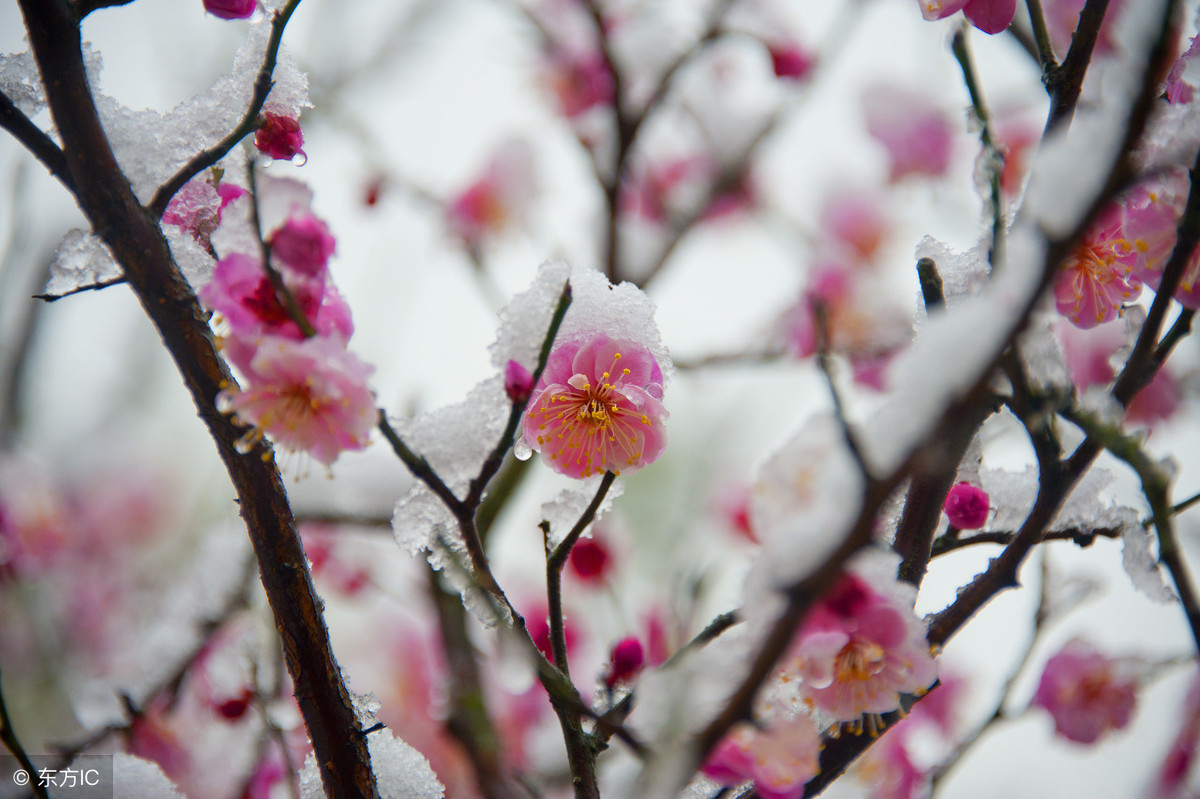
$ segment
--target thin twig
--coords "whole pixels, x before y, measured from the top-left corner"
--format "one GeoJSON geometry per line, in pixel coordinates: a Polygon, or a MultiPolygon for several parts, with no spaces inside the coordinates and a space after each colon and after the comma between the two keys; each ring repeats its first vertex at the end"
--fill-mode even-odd
{"type": "Polygon", "coordinates": [[[40,799],[48,799],[48,794],[42,780],[38,778],[39,773],[23,746],[10,719],[4,698],[2,680],[0,680],[0,740],[8,751],[16,758],[21,767],[30,778],[29,785],[35,795],[40,799]]]}
{"type": "Polygon", "coordinates": [[[216,144],[194,157],[157,190],[146,208],[154,219],[159,219],[176,193],[187,183],[202,171],[216,164],[230,152],[239,142],[256,129],[258,122],[258,116],[273,86],[272,76],[276,64],[284,30],[300,0],[290,0],[283,8],[276,12],[271,23],[271,31],[265,51],[262,66],[255,81],[252,97],[245,113],[234,129],[216,144]]]}
{"type": "Polygon", "coordinates": [[[0,90],[0,129],[5,129],[34,156],[73,194],[75,190],[74,180],[70,174],[64,153],[52,139],[26,116],[4,92],[0,90]]]}
{"type": "Polygon", "coordinates": [[[263,236],[257,187],[256,168],[256,161],[252,156],[247,163],[247,176],[249,188],[252,226],[259,246],[262,265],[278,301],[287,313],[289,317],[298,327],[305,338],[311,338],[316,335],[316,329],[305,314],[294,294],[286,284],[282,275],[271,263],[271,246],[263,236]]]}
{"type": "Polygon", "coordinates": [[[54,302],[63,298],[90,291],[95,291],[117,285],[123,284],[127,282],[126,277],[121,276],[73,288],[61,294],[51,294],[45,293],[32,295],[32,299],[36,299],[48,302],[54,302]]]}

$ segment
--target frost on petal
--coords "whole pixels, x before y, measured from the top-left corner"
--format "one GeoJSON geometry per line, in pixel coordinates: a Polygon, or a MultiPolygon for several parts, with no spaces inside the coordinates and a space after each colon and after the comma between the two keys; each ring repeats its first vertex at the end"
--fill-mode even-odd
{"type": "Polygon", "coordinates": [[[57,247],[50,269],[50,276],[45,289],[46,294],[55,297],[122,277],[122,271],[107,246],[94,234],[76,229],[67,233],[57,247]]]}
{"type": "MultiPolygon", "coordinates": [[[[236,54],[232,69],[209,88],[164,114],[149,110],[131,110],[97,90],[98,74],[89,73],[101,118],[119,162],[140,201],[148,202],[159,187],[198,152],[220,141],[241,119],[249,104],[271,30],[270,20],[265,18],[250,25],[248,37],[236,54]]],[[[273,75],[274,84],[267,100],[272,106],[294,116],[309,105],[307,79],[282,48],[273,75]]],[[[236,156],[229,166],[241,165],[236,156]]]]}
{"type": "Polygon", "coordinates": [[[863,494],[862,474],[847,447],[840,425],[832,416],[822,415],[813,418],[761,467],[752,490],[750,511],[752,527],[763,546],[757,558],[754,572],[764,578],[764,585],[785,586],[806,576],[837,547],[857,516],[863,494]]]}
{"type": "Polygon", "coordinates": [[[137,797],[144,799],[184,799],[183,795],[178,789],[166,776],[158,764],[132,754],[120,752],[113,755],[113,796],[137,797]]]}
{"type": "MultiPolygon", "coordinates": [[[[377,781],[381,799],[442,799],[445,789],[425,757],[417,750],[385,729],[371,734],[366,741],[373,771],[377,781]]],[[[302,799],[324,799],[325,795],[314,753],[310,753],[306,759],[300,775],[300,786],[302,799]]]]}

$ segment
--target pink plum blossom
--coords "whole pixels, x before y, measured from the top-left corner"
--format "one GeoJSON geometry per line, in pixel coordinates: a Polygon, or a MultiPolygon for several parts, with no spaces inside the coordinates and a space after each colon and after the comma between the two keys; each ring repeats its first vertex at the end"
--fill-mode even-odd
{"type": "Polygon", "coordinates": [[[877,290],[876,276],[873,270],[847,268],[846,262],[823,255],[815,266],[808,286],[795,306],[783,318],[785,345],[790,352],[798,357],[809,357],[817,351],[818,333],[814,304],[819,303],[824,310],[829,350],[849,358],[855,380],[861,385],[879,390],[884,388],[884,369],[889,361],[911,339],[910,323],[906,315],[877,290]]]}
{"type": "Polygon", "coordinates": [[[1183,75],[1190,61],[1200,53],[1200,35],[1192,38],[1187,49],[1176,61],[1169,72],[1164,87],[1164,92],[1169,104],[1186,104],[1192,101],[1196,87],[1184,81],[1183,75]]]}
{"type": "Polygon", "coordinates": [[[865,92],[863,99],[868,133],[886,148],[891,159],[890,180],[895,182],[909,175],[936,177],[943,175],[950,165],[953,153],[955,128],[943,110],[923,95],[897,86],[875,86],[865,92]]]}
{"type": "Polygon", "coordinates": [[[283,113],[264,110],[259,119],[259,127],[255,133],[254,142],[257,149],[265,155],[273,159],[292,161],[296,155],[306,158],[302,145],[304,140],[298,119],[283,113]]]}
{"type": "Polygon", "coordinates": [[[826,197],[820,215],[820,230],[841,246],[847,248],[864,263],[872,260],[887,237],[889,225],[877,191],[837,191],[826,197]]]}
{"type": "MultiPolygon", "coordinates": [[[[1083,330],[1067,324],[1055,325],[1055,333],[1062,346],[1065,362],[1074,384],[1081,391],[1094,386],[1108,386],[1116,376],[1112,360],[1114,355],[1127,344],[1122,325],[1113,322],[1087,330],[1083,330]]],[[[1168,363],[1159,369],[1152,381],[1137,394],[1127,408],[1126,417],[1129,421],[1150,424],[1171,417],[1180,405],[1182,394],[1181,388],[1170,372],[1168,363]]]]}
{"type": "Polygon", "coordinates": [[[615,644],[610,654],[608,670],[604,678],[605,683],[610,689],[620,683],[628,682],[636,677],[641,671],[645,664],[645,655],[641,641],[635,636],[629,636],[615,644]]]}
{"type": "Polygon", "coordinates": [[[909,754],[907,743],[909,729],[907,719],[888,731],[883,738],[869,749],[860,763],[860,778],[872,787],[871,799],[924,799],[928,794],[929,774],[916,766],[909,754]]]}
{"type": "Polygon", "coordinates": [[[569,556],[568,565],[572,573],[586,583],[602,583],[610,571],[611,565],[611,553],[608,546],[594,536],[582,539],[572,548],[569,556]]]}
{"type": "Polygon", "coordinates": [[[961,530],[973,530],[981,528],[987,521],[989,509],[989,498],[987,493],[981,489],[966,482],[960,482],[951,488],[944,503],[944,511],[951,525],[961,530]]]}
{"type": "Polygon", "coordinates": [[[570,51],[560,49],[550,52],[549,59],[550,86],[557,99],[562,113],[569,119],[575,119],[593,108],[610,104],[613,100],[614,86],[612,76],[602,53],[594,50],[582,51],[570,51]]]}
{"type": "Polygon", "coordinates": [[[1063,737],[1079,743],[1092,744],[1110,731],[1123,729],[1131,719],[1135,708],[1138,683],[1129,659],[1116,659],[1105,656],[1090,645],[1074,638],[1047,662],[1032,703],[1048,711],[1054,719],[1056,732],[1063,737]]]}
{"type": "Polygon", "coordinates": [[[918,0],[925,20],[943,19],[961,10],[975,27],[989,34],[1000,33],[1012,23],[1016,9],[1016,0],[918,0]]]}
{"type": "Polygon", "coordinates": [[[540,453],[553,470],[578,479],[605,472],[634,472],[657,459],[666,445],[665,420],[668,414],[661,402],[663,389],[661,369],[647,348],[631,340],[614,340],[600,333],[560,344],[552,352],[523,420],[524,443],[540,453]]]}
{"type": "MultiPolygon", "coordinates": [[[[1172,169],[1148,182],[1140,184],[1122,198],[1121,208],[1124,214],[1124,235],[1132,249],[1131,258],[1134,274],[1148,285],[1157,290],[1161,282],[1162,272],[1174,249],[1176,238],[1176,228],[1183,213],[1190,184],[1187,171],[1182,169],[1172,169]]],[[[1200,247],[1190,254],[1178,287],[1173,296],[1185,307],[1193,310],[1200,309],[1200,247]]]]}
{"type": "Polygon", "coordinates": [[[249,366],[246,387],[222,391],[222,410],[236,413],[240,420],[255,427],[254,437],[268,434],[285,450],[306,452],[325,465],[332,464],[342,451],[364,449],[377,419],[375,399],[365,382],[372,370],[335,340],[319,337],[299,341],[279,336],[266,336],[259,342],[249,366]]]}
{"type": "Polygon", "coordinates": [[[527,142],[520,139],[512,139],[503,143],[485,166],[482,174],[452,200],[447,208],[447,215],[451,228],[468,246],[476,247],[485,236],[500,234],[517,224],[525,215],[536,194],[533,160],[533,154],[527,142]]]}
{"type": "Polygon", "coordinates": [[[926,690],[936,677],[937,669],[924,636],[923,628],[910,607],[878,592],[864,578],[847,572],[809,614],[792,644],[789,671],[794,670],[802,677],[801,695],[816,709],[837,721],[858,722],[864,714],[883,714],[899,708],[901,694],[918,694],[926,690]]]}
{"type": "Polygon", "coordinates": [[[702,768],[704,774],[719,784],[733,786],[752,779],[759,796],[765,799],[795,799],[803,795],[805,784],[815,776],[819,769],[818,759],[821,747],[821,737],[810,716],[801,714],[790,720],[777,720],[762,729],[747,723],[741,723],[732,728],[710,754],[702,768]]]}
{"type": "Polygon", "coordinates": [[[801,81],[810,75],[816,62],[815,57],[794,41],[787,41],[770,44],[768,50],[774,73],[777,77],[788,80],[801,81]]]}
{"type": "Polygon", "coordinates": [[[534,386],[533,375],[525,367],[515,360],[510,359],[506,364],[505,373],[505,392],[511,402],[523,404],[528,400],[532,393],[534,386]]]}
{"type": "Polygon", "coordinates": [[[272,255],[297,272],[308,277],[322,277],[337,243],[325,223],[310,213],[301,213],[290,216],[283,225],[272,233],[269,240],[272,255]]]}
{"type": "Polygon", "coordinates": [[[207,12],[224,20],[239,19],[245,19],[252,16],[257,7],[257,0],[204,0],[204,7],[207,12]]]}
{"type": "Polygon", "coordinates": [[[1097,219],[1061,266],[1053,288],[1058,311],[1078,327],[1089,328],[1115,318],[1123,304],[1136,299],[1141,290],[1141,281],[1131,271],[1133,249],[1125,234],[1120,207],[1110,206],[1097,219]]]}
{"type": "MultiPolygon", "coordinates": [[[[199,291],[199,297],[205,307],[221,314],[231,327],[234,335],[250,342],[259,335],[270,334],[296,339],[302,338],[303,334],[286,310],[258,258],[234,252],[217,263],[211,280],[199,291]]],[[[350,310],[336,289],[322,280],[313,280],[281,270],[287,285],[301,311],[319,335],[337,337],[343,342],[348,341],[354,331],[350,310]]]]}
{"type": "Polygon", "coordinates": [[[1152,796],[1156,799],[1188,799],[1195,796],[1188,786],[1188,774],[1192,771],[1200,745],[1200,672],[1193,676],[1192,682],[1180,713],[1180,728],[1159,767],[1152,796]]]}

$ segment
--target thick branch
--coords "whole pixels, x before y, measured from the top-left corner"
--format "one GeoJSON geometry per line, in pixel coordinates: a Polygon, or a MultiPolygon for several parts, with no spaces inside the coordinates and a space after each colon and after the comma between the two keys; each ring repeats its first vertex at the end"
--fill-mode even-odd
{"type": "Polygon", "coordinates": [[[226,363],[218,356],[212,333],[192,291],[173,262],[156,216],[143,210],[112,153],[97,113],[84,70],[78,19],[67,0],[19,0],[29,35],[42,74],[55,76],[44,85],[53,117],[60,134],[79,205],[124,269],[125,275],[174,359],[202,419],[210,430],[236,491],[259,564],[261,577],[273,612],[298,702],[312,741],[327,792],[332,797],[373,797],[378,796],[364,739],[334,656],[288,501],[270,449],[260,444],[244,455],[234,446],[244,432],[215,407],[219,391],[235,383],[226,363]]]}

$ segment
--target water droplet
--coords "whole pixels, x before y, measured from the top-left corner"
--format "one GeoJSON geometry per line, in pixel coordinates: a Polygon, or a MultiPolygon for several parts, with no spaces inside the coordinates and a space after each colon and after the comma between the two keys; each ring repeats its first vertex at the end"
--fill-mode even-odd
{"type": "Polygon", "coordinates": [[[514,455],[518,460],[525,461],[531,457],[533,452],[530,446],[525,442],[523,438],[519,438],[514,442],[513,451],[514,455]]]}

